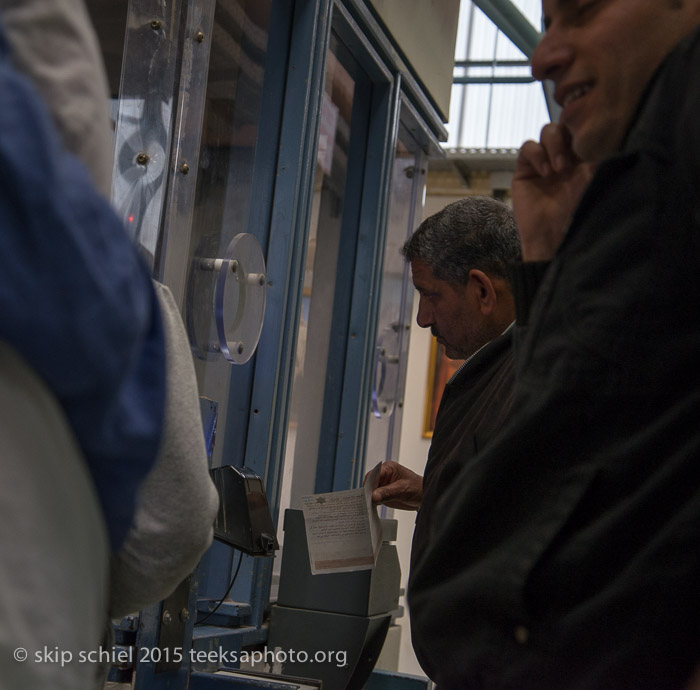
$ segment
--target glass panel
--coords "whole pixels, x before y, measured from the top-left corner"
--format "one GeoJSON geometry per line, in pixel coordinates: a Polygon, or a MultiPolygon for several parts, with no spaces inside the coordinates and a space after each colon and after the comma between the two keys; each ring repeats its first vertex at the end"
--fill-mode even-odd
{"type": "Polygon", "coordinates": [[[111,3],[88,0],[88,6],[100,40],[109,81],[110,95],[119,99],[113,103],[113,116],[116,122],[112,201],[150,268],[155,271],[155,261],[160,239],[160,230],[172,140],[172,127],[176,98],[176,84],[179,61],[179,38],[183,19],[182,0],[174,0],[166,13],[163,5],[156,7],[146,0],[121,0],[111,3]]]}
{"type": "MultiPolygon", "coordinates": [[[[248,231],[248,220],[252,201],[250,197],[261,110],[264,68],[271,0],[220,0],[216,6],[209,63],[204,118],[198,167],[193,221],[188,254],[189,273],[185,298],[185,319],[195,357],[195,364],[201,393],[218,403],[219,424],[213,462],[214,467],[222,464],[223,439],[229,406],[231,366],[222,354],[215,316],[216,288],[220,270],[232,267],[226,250],[235,236],[248,231]]],[[[240,464],[243,458],[226,458],[227,463],[240,464]]],[[[239,406],[245,408],[247,401],[239,406]]]]}
{"type": "Polygon", "coordinates": [[[408,266],[400,251],[407,238],[413,231],[417,189],[425,184],[425,171],[420,168],[421,155],[411,137],[401,129],[397,144],[392,179],[386,244],[383,271],[375,357],[372,408],[370,414],[366,451],[366,467],[371,469],[378,461],[398,460],[398,443],[394,443],[394,429],[400,427],[406,358],[410,328],[410,295],[408,291],[409,275],[408,266]]]}
{"type": "Polygon", "coordinates": [[[329,360],[338,355],[331,346],[334,320],[344,317],[334,312],[337,295],[351,292],[352,271],[341,270],[343,258],[340,249],[348,165],[351,122],[359,78],[364,76],[355,62],[343,49],[336,37],[332,35],[328,54],[322,107],[312,210],[305,269],[302,307],[297,344],[295,374],[287,434],[280,516],[286,507],[300,507],[300,497],[314,492],[324,406],[328,382],[334,376],[342,382],[342,371],[329,371],[329,360]]]}

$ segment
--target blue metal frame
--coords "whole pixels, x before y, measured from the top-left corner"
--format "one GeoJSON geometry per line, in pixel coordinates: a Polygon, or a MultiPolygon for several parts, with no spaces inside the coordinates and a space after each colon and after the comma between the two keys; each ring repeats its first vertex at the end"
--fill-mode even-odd
{"type": "MultiPolygon", "coordinates": [[[[337,348],[339,358],[328,367],[342,373],[342,384],[333,390],[326,413],[337,419],[326,439],[328,463],[319,462],[317,481],[318,490],[346,489],[362,480],[367,401],[370,392],[381,268],[383,257],[390,169],[397,133],[402,78],[388,69],[377,49],[384,39],[368,38],[356,19],[355,2],[343,3],[326,0],[299,0],[294,7],[279,151],[273,145],[259,153],[255,171],[269,174],[276,156],[275,189],[267,195],[261,190],[258,217],[250,219],[264,229],[269,217],[269,234],[257,233],[267,248],[268,297],[266,319],[254,366],[237,368],[233,387],[240,415],[231,415],[224,456],[236,458],[245,447],[245,465],[263,476],[273,517],[277,519],[301,298],[316,157],[320,106],[331,23],[338,36],[352,52],[375,85],[364,106],[372,115],[365,140],[353,155],[366,155],[368,166],[359,166],[361,176],[349,182],[349,194],[363,200],[357,218],[346,217],[343,222],[360,228],[359,233],[349,230],[343,235],[357,239],[352,304],[338,305],[339,318],[347,318],[347,346],[337,348]],[[244,394],[252,386],[250,399],[244,394]]],[[[272,562],[246,557],[231,597],[238,602],[250,602],[251,611],[244,622],[257,628],[262,625],[271,582],[272,562]]],[[[201,586],[204,598],[212,599],[224,592],[234,565],[230,548],[216,544],[201,567],[201,586]]],[[[240,607],[231,613],[224,604],[217,622],[242,615],[240,607]]],[[[285,63],[272,42],[268,62],[285,63]]],[[[282,103],[273,103],[268,112],[280,114],[282,103]]],[[[380,31],[375,23],[370,29],[380,31]]]]}
{"type": "MultiPolygon", "coordinates": [[[[256,151],[251,196],[249,227],[256,235],[268,254],[266,272],[268,283],[266,317],[261,336],[261,346],[274,336],[270,331],[281,327],[275,304],[270,298],[281,283],[277,266],[270,259],[268,250],[276,244],[271,240],[272,228],[273,199],[277,192],[275,183],[281,139],[281,122],[286,99],[285,84],[291,39],[293,31],[293,4],[278,0],[273,4],[268,36],[268,48],[265,64],[265,85],[261,110],[264,116],[260,124],[261,134],[256,151]]],[[[233,368],[229,393],[229,409],[237,411],[229,416],[222,455],[232,464],[243,464],[265,479],[269,500],[270,490],[266,474],[270,466],[267,454],[250,454],[251,434],[271,424],[263,408],[254,402],[254,388],[261,376],[269,387],[268,366],[265,348],[259,347],[253,362],[246,366],[233,368]]],[[[242,621],[256,629],[260,628],[269,596],[269,587],[272,565],[271,559],[256,559],[245,556],[231,596],[235,602],[250,602],[242,621]]],[[[224,566],[219,569],[227,575],[224,582],[217,577],[218,597],[222,595],[229,583],[236,558],[229,546],[218,545],[212,552],[212,575],[216,576],[217,565],[224,566]]],[[[226,622],[227,604],[218,609],[225,617],[213,617],[212,622],[226,622]]],[[[251,631],[240,627],[242,637],[250,638],[251,631]]]]}
{"type": "MultiPolygon", "coordinates": [[[[353,44],[358,54],[364,56],[364,67],[372,70],[375,81],[371,96],[370,111],[372,115],[367,133],[366,146],[362,152],[367,162],[362,184],[360,213],[357,222],[357,248],[355,254],[354,286],[349,319],[349,337],[346,341],[342,394],[330,490],[346,489],[361,484],[364,472],[363,448],[365,442],[368,406],[371,394],[377,317],[385,241],[391,168],[396,142],[401,79],[399,75],[393,77],[350,14],[338,5],[336,25],[339,36],[347,44],[353,44]]],[[[330,469],[321,467],[319,462],[319,473],[330,469]]]]}
{"type": "Polygon", "coordinates": [[[136,675],[134,686],[135,690],[183,690],[187,688],[190,674],[189,651],[184,641],[191,639],[195,620],[195,605],[197,589],[196,576],[187,583],[183,583],[187,596],[187,602],[181,611],[165,612],[163,602],[148,606],[140,612],[136,640],[136,648],[133,654],[135,663],[136,675]],[[173,649],[161,649],[162,643],[160,637],[165,615],[179,617],[184,623],[183,643],[178,645],[173,649]],[[167,659],[178,662],[173,670],[159,672],[157,669],[159,661],[167,659]]]}
{"type": "MultiPolygon", "coordinates": [[[[245,465],[264,476],[273,516],[277,517],[301,299],[316,159],[320,106],[333,9],[333,30],[369,75],[373,87],[358,89],[350,155],[363,163],[355,167],[358,174],[348,180],[347,197],[361,199],[356,215],[345,213],[343,236],[349,244],[342,256],[354,256],[354,262],[345,262],[352,276],[352,300],[336,306],[339,320],[347,319],[335,360],[328,367],[341,373],[343,383],[330,381],[325,413],[338,422],[327,426],[329,433],[322,440],[330,452],[320,454],[317,476],[317,490],[341,490],[361,483],[367,419],[366,412],[370,391],[386,224],[391,165],[397,137],[402,80],[399,74],[392,74],[353,17],[340,3],[307,0],[298,3],[294,11],[284,110],[269,235],[267,269],[270,284],[266,322],[256,358],[247,429],[245,465]],[[372,114],[363,123],[361,113],[372,114]]],[[[221,607],[222,618],[213,620],[246,623],[220,637],[221,627],[196,632],[195,646],[203,648],[211,636],[231,649],[239,649],[244,637],[250,642],[264,638],[252,632],[262,626],[269,595],[272,562],[246,558],[232,599],[251,602],[250,613],[228,604],[221,607]]],[[[231,573],[232,563],[222,552],[218,559],[224,572],[231,573]]]]}
{"type": "MultiPolygon", "coordinates": [[[[264,248],[269,245],[269,219],[274,189],[274,174],[279,146],[280,121],[284,99],[284,81],[291,31],[292,9],[288,2],[277,0],[273,5],[268,36],[268,50],[266,56],[265,85],[261,110],[264,116],[260,124],[260,142],[256,149],[251,195],[254,200],[248,222],[249,230],[254,233],[264,248]]],[[[256,373],[260,368],[260,356],[259,351],[250,363],[230,368],[229,407],[223,437],[222,459],[226,463],[247,466],[264,476],[264,468],[258,463],[243,462],[246,448],[248,420],[255,415],[251,402],[253,381],[256,373]]],[[[209,610],[209,601],[217,601],[227,589],[237,560],[231,547],[216,542],[203,559],[199,569],[201,594],[199,610],[209,610]]],[[[239,602],[249,602],[244,621],[254,618],[261,624],[263,614],[251,603],[260,600],[253,582],[258,580],[253,573],[262,566],[254,559],[245,557],[232,596],[239,602]]],[[[228,621],[228,605],[223,605],[213,621],[228,621]]],[[[268,297],[266,325],[275,322],[270,320],[270,302],[268,297]]],[[[267,275],[270,281],[274,273],[268,264],[267,275]]],[[[235,615],[240,616],[240,607],[235,615]]],[[[196,636],[202,637],[199,629],[196,636]]]]}
{"type": "MultiPolygon", "coordinates": [[[[287,0],[279,0],[277,7],[280,12],[286,1],[291,40],[288,54],[280,55],[284,41],[276,43],[271,39],[268,61],[277,60],[276,65],[287,64],[287,71],[276,69],[278,79],[286,80],[279,147],[274,137],[271,149],[262,152],[256,162],[256,174],[275,181],[274,191],[260,197],[258,217],[250,219],[269,229],[267,240],[267,267],[268,287],[266,319],[252,374],[252,387],[248,409],[242,409],[239,419],[246,422],[244,465],[264,477],[273,519],[277,519],[285,436],[281,431],[286,428],[301,298],[301,288],[311,205],[320,105],[330,24],[330,2],[323,0],[302,0],[295,5],[293,14],[287,0]]],[[[240,651],[243,645],[265,641],[267,633],[262,623],[268,605],[272,570],[272,560],[245,557],[231,599],[250,603],[247,608],[230,604],[223,604],[211,622],[238,626],[233,628],[211,625],[196,631],[193,643],[196,650],[208,650],[213,643],[229,651],[240,651]]],[[[232,550],[221,544],[215,544],[204,567],[221,596],[225,590],[233,568],[232,550]],[[223,581],[220,573],[228,574],[223,581]]],[[[268,117],[280,117],[283,103],[278,102],[265,112],[268,117]]],[[[207,587],[207,594],[212,597],[213,587],[207,587]]]]}
{"type": "Polygon", "coordinates": [[[338,250],[339,260],[336,274],[333,316],[331,327],[323,411],[315,485],[315,493],[332,492],[336,457],[336,447],[338,435],[343,433],[340,429],[340,409],[345,393],[343,389],[346,360],[346,344],[349,338],[356,338],[356,333],[350,331],[349,317],[353,295],[353,287],[356,269],[359,239],[357,230],[360,220],[360,206],[353,201],[361,198],[364,174],[364,159],[366,154],[372,86],[370,82],[356,81],[354,95],[348,158],[348,176],[346,180],[340,242],[338,250]]]}
{"type": "MultiPolygon", "coordinates": [[[[382,207],[368,190],[368,185],[376,185],[385,172],[375,164],[383,166],[382,145],[392,122],[392,113],[383,106],[392,90],[393,78],[344,8],[336,3],[332,30],[338,38],[338,56],[342,63],[346,52],[358,66],[361,74],[356,75],[348,159],[348,176],[346,183],[339,256],[343,257],[338,266],[324,405],[315,488],[317,493],[349,488],[352,481],[349,477],[338,484],[338,475],[343,475],[347,463],[338,450],[338,440],[345,437],[356,420],[343,420],[341,407],[347,404],[348,399],[363,395],[364,385],[357,390],[347,390],[348,370],[364,378],[367,362],[348,359],[348,343],[364,342],[367,330],[353,318],[353,310],[366,315],[376,312],[366,274],[373,272],[372,263],[383,246],[385,223],[381,222],[382,207]],[[373,230],[363,233],[363,226],[373,230]]],[[[364,407],[364,402],[358,401],[359,406],[364,407]]]]}
{"type": "Polygon", "coordinates": [[[402,93],[401,100],[401,123],[417,143],[430,158],[444,158],[446,154],[443,148],[441,147],[437,136],[433,130],[427,123],[424,118],[405,93],[402,93]]]}
{"type": "MultiPolygon", "coordinates": [[[[270,244],[271,220],[275,188],[274,182],[281,137],[280,133],[285,97],[285,85],[292,29],[293,3],[278,0],[274,3],[268,33],[268,48],[265,61],[265,85],[263,92],[261,130],[263,134],[257,142],[251,191],[251,201],[248,221],[249,231],[255,234],[266,255],[270,244]]],[[[234,367],[229,405],[237,407],[239,412],[228,424],[223,456],[228,458],[245,459],[245,465],[261,476],[265,476],[267,458],[245,458],[248,436],[248,426],[261,412],[251,401],[253,380],[261,371],[256,359],[256,366],[234,367]],[[240,395],[240,390],[249,391],[248,395],[240,395]]],[[[268,301],[266,312],[267,330],[278,323],[268,301]]],[[[276,277],[268,258],[266,270],[269,283],[276,277]]],[[[260,337],[266,336],[268,331],[264,330],[260,337]]],[[[260,359],[260,348],[255,356],[260,359]]]]}
{"type": "MultiPolygon", "coordinates": [[[[438,116],[416,83],[404,72],[384,33],[360,0],[274,0],[268,39],[259,144],[255,158],[249,226],[267,252],[267,315],[256,356],[245,366],[231,368],[231,383],[222,454],[224,461],[247,466],[263,477],[273,518],[277,522],[294,367],[313,192],[321,106],[331,28],[369,77],[358,82],[349,154],[350,162],[342,234],[345,282],[351,289],[336,292],[338,327],[329,370],[338,371],[338,379],[328,382],[328,425],[316,478],[322,490],[346,489],[361,482],[368,407],[370,396],[392,163],[395,150],[402,92],[431,124],[424,128],[431,143],[441,134],[438,116]]],[[[239,651],[246,645],[263,643],[267,637],[265,615],[269,602],[273,560],[238,556],[227,545],[215,543],[192,578],[184,643],[197,651],[239,651]],[[224,603],[205,625],[194,627],[196,611],[208,612],[225,592],[239,557],[243,561],[229,602],[224,603]]],[[[175,671],[156,675],[154,667],[141,666],[137,678],[140,687],[181,689],[205,687],[201,672],[191,674],[186,665],[175,671]]],[[[163,616],[160,604],[141,613],[139,643],[155,648],[163,616]]],[[[174,177],[187,157],[194,170],[197,146],[193,139],[187,153],[178,148],[170,162],[171,188],[195,182],[174,177]]],[[[213,0],[177,0],[189,9],[183,36],[190,39],[199,16],[193,10],[201,3],[211,10],[213,0]]],[[[183,66],[185,77],[198,71],[194,61],[183,66]]],[[[192,117],[201,121],[202,112],[194,108],[192,117]]],[[[169,274],[164,263],[155,269],[169,274]]],[[[182,99],[179,114],[186,120],[182,99]]],[[[191,57],[201,62],[205,53],[191,57]]]]}
{"type": "Polygon", "coordinates": [[[267,260],[268,284],[266,323],[256,357],[256,373],[251,401],[252,413],[249,420],[245,465],[257,471],[263,476],[274,521],[278,518],[281,477],[291,392],[302,291],[303,275],[310,218],[321,100],[330,27],[331,0],[298,0],[294,11],[279,154],[275,175],[276,185],[273,195],[267,260]]]}
{"type": "MultiPolygon", "coordinates": [[[[266,318],[253,367],[237,367],[232,373],[232,396],[238,396],[239,415],[228,415],[231,422],[225,437],[234,437],[225,447],[225,456],[245,460],[243,464],[263,477],[274,520],[277,515],[284,445],[284,437],[272,432],[285,428],[301,297],[299,278],[304,260],[310,203],[317,136],[317,123],[328,33],[330,10],[329,2],[322,0],[301,0],[293,9],[287,0],[278,0],[274,3],[275,25],[271,27],[267,63],[277,66],[270,71],[275,82],[266,92],[281,92],[286,79],[283,98],[265,104],[266,121],[260,126],[263,131],[280,132],[279,144],[275,136],[257,153],[253,189],[257,210],[249,221],[260,225],[259,239],[267,245],[267,271],[268,285],[266,318]],[[296,220],[291,222],[290,209],[296,210],[296,220]],[[274,189],[268,184],[274,180],[274,189]]],[[[247,609],[225,603],[212,619],[213,623],[236,624],[240,627],[224,630],[216,625],[197,630],[194,642],[196,649],[206,649],[211,639],[216,639],[222,648],[234,651],[242,646],[264,640],[263,619],[269,600],[272,560],[245,557],[231,596],[234,601],[250,603],[247,609]]],[[[232,548],[215,543],[201,566],[204,593],[209,600],[223,596],[235,565],[232,548]]]]}
{"type": "MultiPolygon", "coordinates": [[[[268,286],[266,323],[256,357],[254,382],[251,398],[245,464],[263,477],[273,518],[277,522],[290,395],[294,369],[294,359],[301,301],[301,292],[310,214],[321,96],[330,26],[330,3],[326,0],[300,0],[294,9],[279,153],[275,175],[276,185],[272,199],[267,264],[268,286]]],[[[273,563],[270,559],[250,559],[241,573],[242,583],[247,581],[252,608],[250,624],[260,628],[268,605],[273,563]]]]}
{"type": "Polygon", "coordinates": [[[373,123],[368,142],[368,158],[377,157],[377,164],[369,169],[366,175],[361,222],[360,247],[358,254],[358,273],[356,280],[360,288],[359,299],[354,299],[351,317],[351,331],[359,336],[348,340],[348,363],[340,428],[352,429],[351,424],[355,423],[354,439],[351,432],[338,439],[337,453],[340,463],[336,463],[334,487],[362,485],[364,473],[364,452],[374,369],[374,353],[377,336],[377,324],[385,246],[392,164],[396,146],[401,80],[398,74],[392,86],[377,93],[372,109],[383,114],[373,123]],[[352,376],[352,370],[362,359],[363,377],[352,376]],[[363,289],[368,291],[367,300],[363,299],[363,289]],[[364,340],[358,337],[364,332],[364,340]]]}

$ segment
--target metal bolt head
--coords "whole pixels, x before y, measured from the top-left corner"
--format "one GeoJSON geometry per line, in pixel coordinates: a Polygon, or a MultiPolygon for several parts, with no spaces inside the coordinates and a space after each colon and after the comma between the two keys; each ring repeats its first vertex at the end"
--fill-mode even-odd
{"type": "Polygon", "coordinates": [[[144,166],[149,162],[149,155],[144,152],[142,152],[137,155],[136,160],[137,164],[144,166]]]}
{"type": "Polygon", "coordinates": [[[181,172],[186,175],[187,174],[189,173],[190,169],[189,165],[187,163],[183,163],[181,167],[181,172]]]}
{"type": "Polygon", "coordinates": [[[152,29],[157,31],[158,30],[162,27],[162,23],[160,19],[155,19],[151,21],[151,27],[152,29]]]}
{"type": "Polygon", "coordinates": [[[165,625],[169,625],[172,621],[172,617],[169,611],[165,610],[162,615],[162,624],[165,625]]]}
{"type": "Polygon", "coordinates": [[[188,620],[190,616],[189,612],[186,608],[182,608],[179,615],[181,621],[184,622],[188,620]]]}
{"type": "Polygon", "coordinates": [[[204,40],[204,34],[202,31],[198,31],[196,35],[196,38],[197,42],[202,43],[204,40]]]}

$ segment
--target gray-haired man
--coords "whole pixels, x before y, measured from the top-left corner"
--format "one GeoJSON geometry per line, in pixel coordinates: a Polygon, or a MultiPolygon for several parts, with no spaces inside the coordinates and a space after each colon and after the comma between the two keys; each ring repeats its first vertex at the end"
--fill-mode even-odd
{"type": "MultiPolygon", "coordinates": [[[[396,508],[418,510],[410,563],[416,563],[426,546],[437,501],[459,470],[475,456],[501,428],[510,411],[514,381],[510,326],[514,319],[514,302],[506,271],[507,265],[520,256],[520,244],[512,212],[506,205],[491,198],[478,196],[466,198],[449,205],[424,221],[404,246],[403,253],[411,265],[414,285],[419,294],[418,326],[430,329],[450,358],[467,360],[447,383],[441,400],[425,471],[423,477],[394,462],[383,463],[379,486],[373,493],[373,502],[396,508]]],[[[430,665],[425,659],[419,659],[427,671],[430,665]]]]}

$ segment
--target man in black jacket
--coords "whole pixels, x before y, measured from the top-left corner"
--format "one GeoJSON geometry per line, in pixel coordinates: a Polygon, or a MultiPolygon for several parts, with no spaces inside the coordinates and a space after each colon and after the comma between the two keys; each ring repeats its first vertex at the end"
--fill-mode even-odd
{"type": "MultiPolygon", "coordinates": [[[[505,204],[488,197],[478,196],[466,198],[451,204],[424,221],[404,246],[403,253],[411,265],[414,285],[419,294],[418,326],[430,329],[450,358],[467,360],[447,382],[441,400],[425,471],[423,477],[394,462],[383,463],[379,488],[373,492],[373,501],[391,507],[418,511],[410,561],[415,562],[426,548],[431,523],[436,519],[435,504],[461,468],[495,436],[504,424],[512,403],[514,382],[511,326],[515,316],[512,289],[507,276],[507,266],[520,256],[520,245],[512,211],[505,204]]],[[[435,660],[419,659],[427,671],[434,666],[435,660]]]]}
{"type": "Polygon", "coordinates": [[[700,258],[700,119],[700,2],[693,0],[543,0],[545,34],[532,59],[533,75],[554,81],[556,99],[563,108],[559,123],[544,127],[540,142],[527,142],[521,150],[513,182],[513,196],[525,261],[515,272],[517,313],[516,396],[510,421],[488,450],[465,468],[442,499],[443,521],[432,530],[430,546],[415,568],[409,599],[413,624],[425,646],[420,653],[441,659],[433,675],[441,688],[595,689],[691,688],[700,662],[700,378],[697,364],[700,354],[698,262],[700,258]]]}

